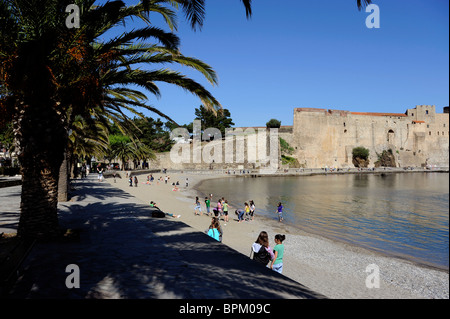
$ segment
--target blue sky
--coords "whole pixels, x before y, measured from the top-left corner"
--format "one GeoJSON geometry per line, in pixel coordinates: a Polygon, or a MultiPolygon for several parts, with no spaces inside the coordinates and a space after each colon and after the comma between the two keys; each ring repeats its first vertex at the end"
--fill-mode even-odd
{"type": "MultiPolygon", "coordinates": [[[[207,0],[205,24],[201,31],[193,32],[180,13],[178,33],[181,40],[181,51],[184,55],[196,57],[211,65],[218,74],[220,84],[214,88],[199,74],[186,69],[179,69],[208,88],[224,107],[230,110],[235,126],[263,126],[271,117],[282,121],[282,125],[293,125],[293,108],[300,107],[326,108],[361,112],[387,112],[404,113],[406,109],[423,104],[435,105],[439,113],[449,102],[449,0],[373,0],[380,8],[380,29],[367,29],[365,22],[369,13],[358,11],[355,0],[326,0],[314,1],[292,0],[253,0],[253,17],[247,21],[242,3],[238,0],[207,0]]],[[[176,87],[160,84],[162,96],[159,100],[150,95],[149,103],[167,114],[180,124],[190,123],[194,118],[194,111],[201,103],[198,98],[176,87]]]]}

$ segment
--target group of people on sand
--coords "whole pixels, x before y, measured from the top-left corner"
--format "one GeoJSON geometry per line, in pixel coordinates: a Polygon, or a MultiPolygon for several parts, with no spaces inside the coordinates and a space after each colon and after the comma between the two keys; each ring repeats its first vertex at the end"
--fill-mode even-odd
{"type": "MultiPolygon", "coordinates": [[[[236,209],[235,212],[238,218],[238,222],[240,223],[244,221],[253,221],[255,214],[255,209],[256,209],[254,201],[250,200],[249,202],[244,202],[244,209],[236,209]]],[[[220,218],[222,215],[225,223],[229,222],[229,215],[230,207],[227,200],[223,198],[218,199],[216,207],[212,209],[214,216],[220,218]]],[[[198,196],[196,196],[194,210],[194,214],[202,216],[202,206],[198,196]]],[[[211,205],[212,193],[209,197],[205,197],[206,216],[212,216],[211,209],[211,205]]],[[[283,221],[283,206],[280,201],[277,205],[277,209],[275,213],[278,215],[279,222],[283,221]]]]}
{"type": "MultiPolygon", "coordinates": [[[[156,183],[158,186],[161,181],[161,185],[164,181],[164,184],[168,184],[169,180],[170,180],[170,176],[166,175],[165,177],[160,176],[156,181],[156,183]]],[[[178,181],[171,183],[172,187],[172,191],[179,191],[180,182],[178,181]]],[[[152,183],[155,179],[152,174],[151,174],[147,176],[147,180],[146,184],[151,185],[152,183]]]]}
{"type": "MultiPolygon", "coordinates": [[[[283,268],[283,264],[284,248],[283,242],[286,238],[285,235],[277,234],[274,238],[275,245],[273,249],[270,247],[268,235],[266,231],[261,231],[256,241],[252,244],[251,249],[250,258],[257,262],[265,265],[278,273],[282,273],[283,268]]],[[[220,242],[222,242],[223,231],[220,225],[219,219],[216,217],[212,217],[211,223],[205,233],[209,236],[220,242]]]]}
{"type": "Polygon", "coordinates": [[[250,258],[253,254],[253,260],[260,263],[265,265],[278,273],[282,273],[283,267],[283,263],[284,247],[283,242],[285,239],[285,235],[277,234],[274,238],[275,245],[273,249],[270,247],[268,234],[264,231],[261,231],[256,241],[252,244],[250,258]]]}
{"type": "MultiPolygon", "coordinates": [[[[211,209],[212,193],[209,197],[205,197],[204,201],[206,210],[206,215],[211,217],[213,213],[215,217],[219,218],[223,217],[225,223],[229,222],[229,212],[231,208],[227,200],[223,197],[218,199],[216,207],[211,209]]],[[[249,203],[245,202],[244,205],[244,209],[236,209],[235,212],[238,218],[238,223],[245,221],[254,221],[254,213],[256,208],[253,200],[250,200],[249,203]]],[[[200,201],[198,196],[196,196],[194,210],[194,214],[202,216],[203,214],[202,209],[202,205],[200,201]]]]}

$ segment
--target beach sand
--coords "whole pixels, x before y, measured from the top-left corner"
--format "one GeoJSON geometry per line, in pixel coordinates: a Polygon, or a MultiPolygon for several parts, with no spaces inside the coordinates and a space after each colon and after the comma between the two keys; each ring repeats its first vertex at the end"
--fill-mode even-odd
{"type": "MultiPolygon", "coordinates": [[[[415,264],[405,260],[388,256],[361,248],[311,234],[277,221],[275,214],[273,219],[256,216],[254,221],[238,223],[234,212],[235,208],[230,208],[229,223],[220,222],[223,230],[223,243],[245,255],[250,256],[250,248],[261,231],[268,231],[271,247],[274,245],[273,238],[277,233],[286,235],[283,272],[284,275],[329,298],[347,299],[362,298],[387,299],[432,298],[449,299],[449,272],[415,264]],[[372,279],[377,269],[379,273],[379,287],[367,288],[366,280],[371,287],[378,283],[372,279]]],[[[150,185],[145,184],[147,175],[137,175],[139,182],[138,187],[130,187],[123,171],[115,184],[111,178],[107,179],[111,184],[131,194],[144,203],[154,201],[161,210],[167,213],[180,214],[179,220],[202,232],[208,229],[211,218],[205,215],[204,195],[195,189],[195,185],[206,179],[215,178],[233,178],[233,176],[224,175],[214,176],[203,174],[185,173],[167,174],[170,178],[167,184],[155,180],[164,175],[160,173],[153,174],[155,181],[150,185]],[[195,216],[194,211],[195,196],[199,196],[202,207],[203,216],[195,216]],[[172,182],[180,181],[179,191],[173,191],[172,182]],[[185,187],[185,179],[189,178],[189,186],[185,187]]],[[[215,207],[217,198],[223,197],[221,194],[213,194],[213,202],[211,206],[215,207]]]]}

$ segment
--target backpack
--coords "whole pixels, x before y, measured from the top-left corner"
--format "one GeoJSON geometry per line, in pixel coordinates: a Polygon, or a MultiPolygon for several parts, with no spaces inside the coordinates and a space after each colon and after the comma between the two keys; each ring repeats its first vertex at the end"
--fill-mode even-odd
{"type": "Polygon", "coordinates": [[[254,260],[261,263],[265,265],[267,265],[270,260],[270,255],[269,253],[264,246],[261,246],[261,247],[258,252],[253,254],[253,260],[254,260]]]}
{"type": "Polygon", "coordinates": [[[220,241],[220,235],[219,231],[215,228],[211,228],[209,229],[207,234],[211,237],[218,241],[220,241]]]}

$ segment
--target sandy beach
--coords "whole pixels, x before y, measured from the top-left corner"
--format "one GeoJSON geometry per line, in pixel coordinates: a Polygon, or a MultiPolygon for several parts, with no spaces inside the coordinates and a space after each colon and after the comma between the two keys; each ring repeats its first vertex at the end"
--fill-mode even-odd
{"type": "MultiPolygon", "coordinates": [[[[272,248],[274,244],[273,239],[276,234],[286,234],[283,274],[292,279],[329,298],[347,299],[364,298],[387,299],[432,298],[449,299],[449,272],[415,264],[405,260],[387,256],[358,247],[335,241],[302,231],[294,227],[256,215],[255,221],[238,223],[234,208],[230,208],[229,223],[220,222],[223,229],[223,243],[245,255],[250,256],[250,247],[262,230],[268,232],[272,248]],[[379,287],[367,288],[366,280],[374,275],[374,265],[379,271],[379,287]]],[[[111,177],[106,180],[113,185],[131,194],[144,203],[155,202],[160,209],[167,213],[180,214],[179,220],[202,232],[208,228],[211,218],[205,215],[204,196],[194,187],[205,179],[216,178],[233,178],[233,176],[221,175],[216,176],[188,173],[167,173],[170,178],[167,184],[157,178],[166,176],[161,173],[153,174],[155,180],[150,185],[146,184],[148,174],[138,175],[138,187],[130,187],[124,172],[121,172],[122,178],[117,178],[115,184],[111,177]],[[203,216],[195,216],[194,211],[195,196],[199,196],[202,206],[203,216]],[[179,191],[173,191],[172,182],[180,181],[179,191]],[[189,187],[185,186],[186,177],[189,181],[189,187]]],[[[223,195],[213,194],[214,201],[223,195]]],[[[369,280],[369,286],[375,282],[369,280]]],[[[215,201],[211,205],[215,207],[215,201]]]]}

